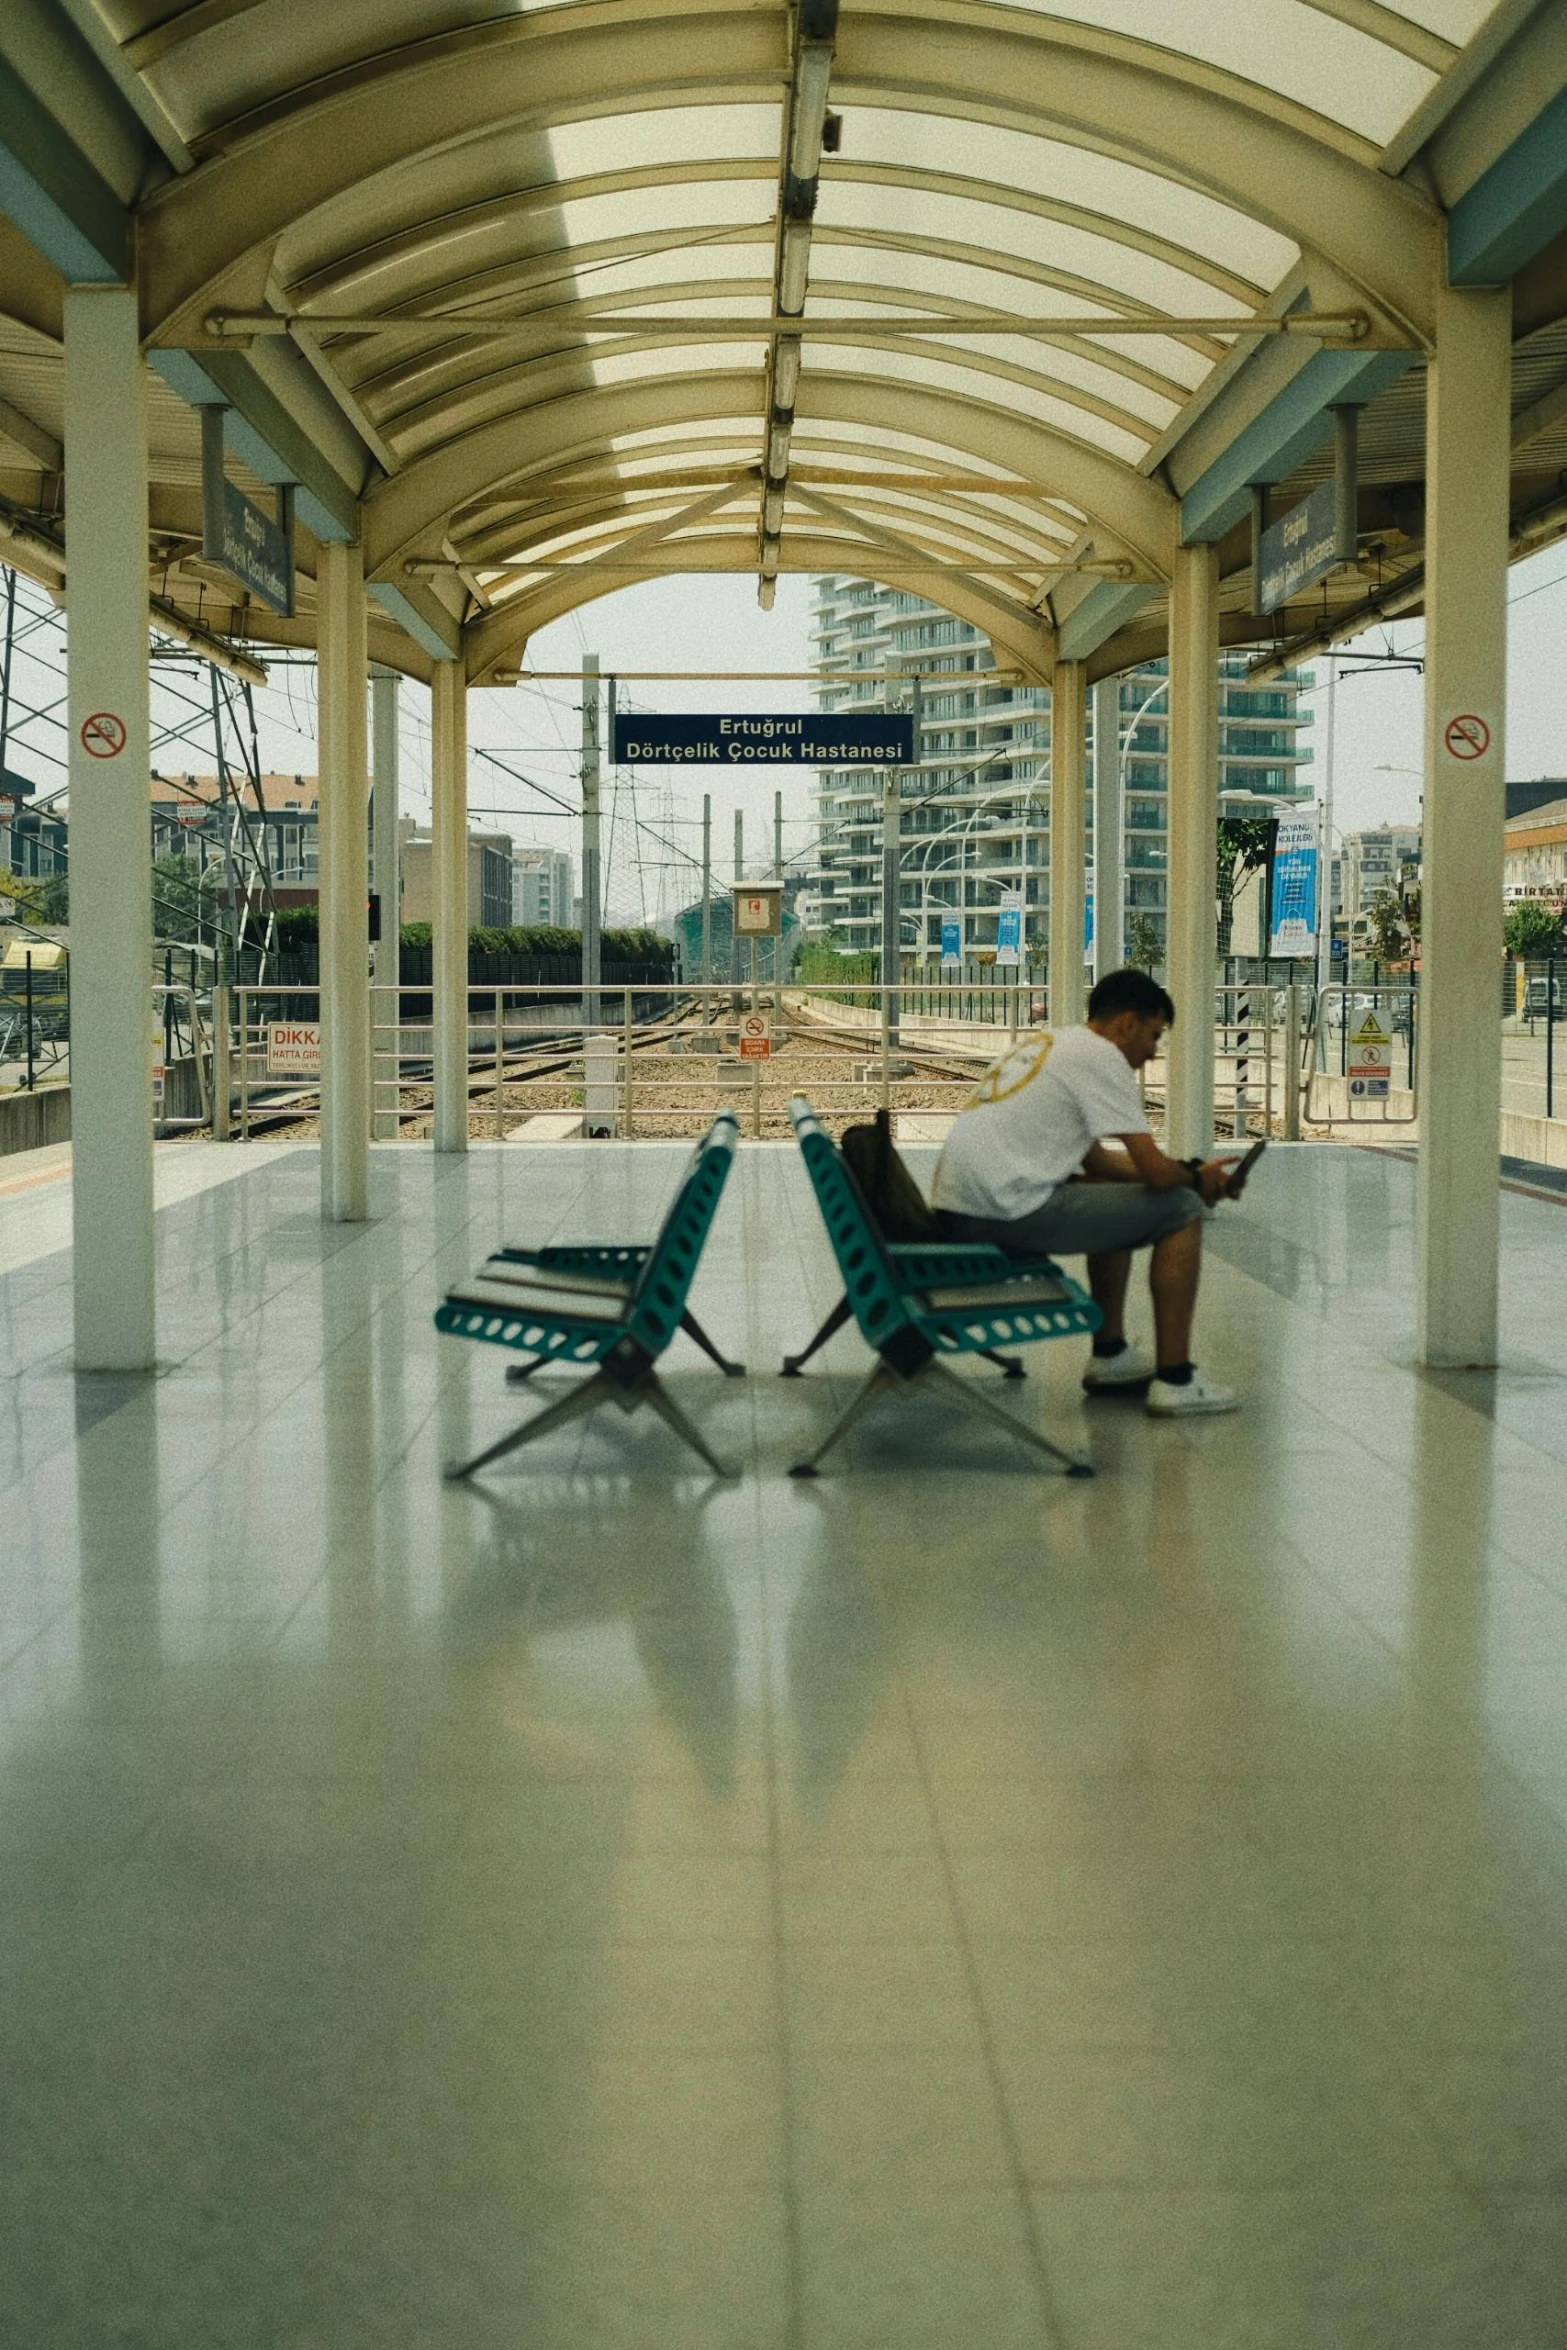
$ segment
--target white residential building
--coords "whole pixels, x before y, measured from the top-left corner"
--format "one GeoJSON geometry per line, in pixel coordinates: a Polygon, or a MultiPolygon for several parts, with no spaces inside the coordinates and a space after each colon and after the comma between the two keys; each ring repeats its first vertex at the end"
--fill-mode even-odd
{"type": "MultiPolygon", "coordinates": [[[[924,671],[918,765],[903,780],[899,925],[906,950],[939,953],[942,918],[958,914],[966,955],[993,947],[1002,892],[1024,889],[1026,940],[1035,961],[1045,953],[1048,922],[1050,699],[1048,689],[991,682],[982,675],[996,666],[990,646],[978,629],[909,594],[856,578],[823,577],[817,581],[814,660],[822,709],[846,712],[904,698],[898,687],[855,675],[899,666],[924,671]]],[[[1165,927],[1167,714],[1162,661],[1128,673],[1120,680],[1120,755],[1124,784],[1126,937],[1130,949],[1139,936],[1162,948],[1165,927]]],[[[819,852],[800,906],[806,930],[864,950],[881,938],[881,771],[823,770],[818,783],[819,852]]],[[[1225,656],[1221,702],[1221,787],[1267,793],[1283,803],[1305,796],[1300,770],[1311,760],[1298,735],[1311,720],[1297,710],[1300,672],[1255,687],[1246,682],[1243,657],[1225,656]]]]}

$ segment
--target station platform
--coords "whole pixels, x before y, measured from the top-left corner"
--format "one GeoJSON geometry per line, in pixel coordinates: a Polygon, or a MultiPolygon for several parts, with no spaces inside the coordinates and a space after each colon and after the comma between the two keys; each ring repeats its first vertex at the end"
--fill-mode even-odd
{"type": "Polygon", "coordinates": [[[1074,2350],[1561,2350],[1567,2251],[1567,1347],[1559,1307],[1567,1207],[1504,1196],[1504,1369],[1438,1377],[1412,1369],[1412,1166],[1350,1147],[1280,1148],[1210,1231],[1199,1353],[1247,1402],[1233,1419],[1173,1426],[1079,1397],[1080,1346],[1041,1346],[999,1400],[1093,1452],[1096,1481],[1054,1479],[1002,1436],[922,1402],[872,1415],[809,1486],[784,1473],[866,1364],[850,1332],[799,1382],[775,1374],[837,1294],[830,1257],[793,1147],[743,1145],[693,1296],[714,1339],[752,1373],[728,1384],[682,1340],[665,1360],[672,1391],[744,1477],[718,1484],[648,1415],[601,1414],[453,1489],[438,1470],[519,1415],[500,1351],[436,1337],[432,1308],[501,1239],[646,1237],[681,1166],[683,1145],[565,1144],[372,1153],[372,1221],[323,1227],[312,1147],[160,1149],[160,1376],[73,1378],[66,1182],[10,1161],[0,1191],[0,1856],[0,2337],[41,2350],[136,2342],[264,2350],[1074,2350]]]}

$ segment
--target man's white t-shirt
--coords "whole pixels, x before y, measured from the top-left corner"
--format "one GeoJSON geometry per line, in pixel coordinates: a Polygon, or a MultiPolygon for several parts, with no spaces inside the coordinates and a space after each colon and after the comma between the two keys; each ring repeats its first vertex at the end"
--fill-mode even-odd
{"type": "Polygon", "coordinates": [[[953,1124],[936,1166],[932,1205],[964,1215],[1010,1221],[1031,1213],[1061,1183],[1079,1171],[1090,1147],[1104,1137],[1150,1132],[1136,1076],[1117,1046],[1085,1025],[1027,1034],[988,1070],[953,1124]]]}

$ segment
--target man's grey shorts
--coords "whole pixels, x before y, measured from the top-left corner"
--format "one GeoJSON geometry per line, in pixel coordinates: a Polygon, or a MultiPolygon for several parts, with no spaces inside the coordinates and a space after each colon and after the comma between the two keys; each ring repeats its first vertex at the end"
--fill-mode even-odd
{"type": "Polygon", "coordinates": [[[1058,1185],[1038,1207],[1014,1221],[970,1216],[943,1209],[937,1212],[942,1237],[956,1241],[988,1243],[1015,1257],[1097,1255],[1146,1247],[1207,1213],[1199,1193],[1184,1186],[1156,1190],[1145,1185],[1079,1180],[1058,1185]]]}

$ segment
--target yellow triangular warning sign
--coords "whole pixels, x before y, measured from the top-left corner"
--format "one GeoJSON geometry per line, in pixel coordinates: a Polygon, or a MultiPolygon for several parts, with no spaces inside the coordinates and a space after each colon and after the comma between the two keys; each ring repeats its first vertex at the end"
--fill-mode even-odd
{"type": "Polygon", "coordinates": [[[1355,1044],[1374,1044],[1388,1041],[1388,1032],[1379,1024],[1374,1013],[1367,1012],[1361,1024],[1353,1033],[1351,1042],[1355,1044]]]}

